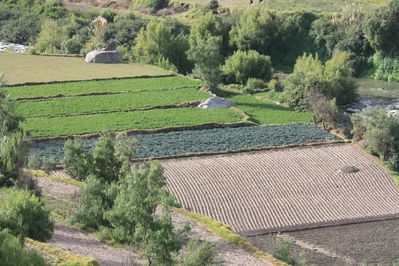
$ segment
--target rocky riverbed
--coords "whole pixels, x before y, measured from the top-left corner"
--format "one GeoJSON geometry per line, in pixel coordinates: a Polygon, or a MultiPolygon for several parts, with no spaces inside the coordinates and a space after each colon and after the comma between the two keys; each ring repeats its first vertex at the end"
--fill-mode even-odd
{"type": "Polygon", "coordinates": [[[3,52],[9,50],[15,52],[23,53],[24,51],[25,53],[28,48],[28,46],[22,45],[20,44],[8,43],[1,41],[0,42],[0,52],[3,52]]]}

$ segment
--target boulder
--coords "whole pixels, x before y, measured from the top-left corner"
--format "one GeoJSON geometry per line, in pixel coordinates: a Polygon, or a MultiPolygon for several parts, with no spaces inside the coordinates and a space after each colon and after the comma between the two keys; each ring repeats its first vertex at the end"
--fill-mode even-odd
{"type": "Polygon", "coordinates": [[[122,60],[122,56],[120,52],[121,51],[118,51],[116,47],[116,43],[112,42],[111,43],[107,45],[107,47],[100,49],[96,49],[88,53],[85,58],[85,62],[90,63],[120,63],[122,60]]]}
{"type": "Polygon", "coordinates": [[[208,98],[207,100],[197,106],[200,108],[204,109],[208,109],[225,108],[231,107],[236,105],[234,103],[229,101],[224,98],[218,97],[211,97],[213,98],[208,98]]]}
{"type": "Polygon", "coordinates": [[[344,174],[355,173],[359,171],[360,170],[356,167],[352,165],[346,165],[342,167],[338,170],[339,175],[340,174],[344,174]]]}

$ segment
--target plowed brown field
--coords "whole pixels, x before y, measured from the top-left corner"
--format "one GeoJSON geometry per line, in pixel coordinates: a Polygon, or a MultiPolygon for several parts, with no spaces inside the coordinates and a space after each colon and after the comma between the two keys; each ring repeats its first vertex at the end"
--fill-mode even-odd
{"type": "Polygon", "coordinates": [[[262,233],[285,231],[384,219],[399,217],[399,191],[392,179],[382,168],[349,143],[314,147],[308,147],[214,156],[167,160],[162,162],[167,178],[168,187],[185,209],[191,210],[211,217],[234,227],[235,231],[248,235],[254,235],[262,233]],[[361,170],[355,173],[345,174],[339,173],[338,169],[346,165],[353,165],[361,170]]]}

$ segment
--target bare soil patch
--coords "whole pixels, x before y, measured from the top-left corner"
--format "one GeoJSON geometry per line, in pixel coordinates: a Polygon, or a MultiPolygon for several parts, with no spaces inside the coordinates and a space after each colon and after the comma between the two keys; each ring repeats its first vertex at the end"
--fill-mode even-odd
{"type": "MultiPolygon", "coordinates": [[[[285,234],[293,238],[295,242],[292,248],[292,253],[294,257],[299,258],[301,254],[306,258],[308,262],[317,265],[324,265],[328,266],[337,265],[392,265],[396,262],[399,262],[399,219],[391,219],[393,220],[377,221],[353,224],[289,232],[285,234]]],[[[253,244],[268,252],[272,252],[275,248],[278,236],[275,234],[266,234],[247,238],[253,244]]]]}
{"type": "Polygon", "coordinates": [[[313,147],[307,147],[195,158],[166,160],[162,162],[167,178],[168,187],[185,209],[200,213],[230,225],[238,232],[248,236],[260,234],[304,229],[399,217],[399,191],[390,175],[382,168],[350,144],[338,144],[313,147]],[[346,165],[355,166],[359,171],[352,173],[342,174],[337,170],[346,165]]]}

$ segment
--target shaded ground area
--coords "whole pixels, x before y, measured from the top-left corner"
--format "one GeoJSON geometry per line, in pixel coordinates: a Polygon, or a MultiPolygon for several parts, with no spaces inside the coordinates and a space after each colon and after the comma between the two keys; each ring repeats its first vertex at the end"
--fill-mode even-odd
{"type": "Polygon", "coordinates": [[[350,144],[328,145],[246,153],[181,159],[166,160],[162,162],[167,178],[168,187],[185,209],[197,212],[233,226],[236,231],[248,236],[259,234],[337,225],[399,217],[399,191],[392,179],[382,168],[350,144]],[[354,173],[343,174],[338,169],[348,165],[354,166],[360,170],[354,173]]]}
{"type": "MultiPolygon", "coordinates": [[[[313,229],[298,231],[288,232],[283,235],[293,238],[295,243],[292,247],[292,254],[297,260],[305,257],[308,263],[319,265],[359,265],[363,264],[372,265],[393,265],[399,262],[399,219],[391,219],[393,220],[377,221],[313,229]]],[[[282,235],[272,234],[253,236],[247,239],[260,248],[268,252],[273,252],[276,248],[277,239],[282,235]]]]}

